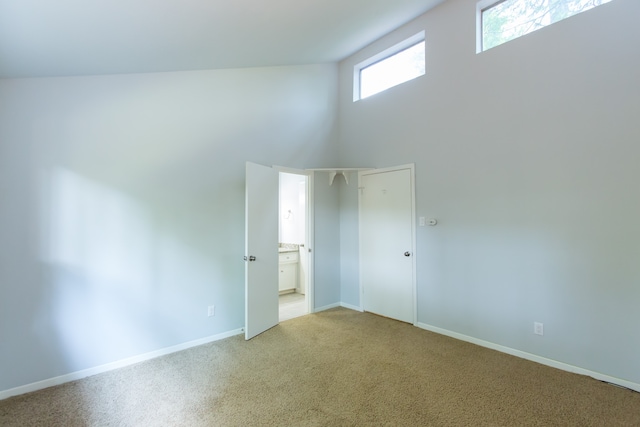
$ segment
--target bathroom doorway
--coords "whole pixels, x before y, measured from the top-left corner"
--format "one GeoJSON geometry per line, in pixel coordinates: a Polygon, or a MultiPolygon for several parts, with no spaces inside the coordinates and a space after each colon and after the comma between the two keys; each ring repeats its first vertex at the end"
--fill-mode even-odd
{"type": "Polygon", "coordinates": [[[284,170],[279,172],[279,191],[278,252],[279,262],[278,266],[279,278],[278,286],[279,292],[279,322],[311,313],[312,301],[310,263],[311,234],[309,225],[311,221],[310,197],[311,177],[302,171],[284,170]]]}

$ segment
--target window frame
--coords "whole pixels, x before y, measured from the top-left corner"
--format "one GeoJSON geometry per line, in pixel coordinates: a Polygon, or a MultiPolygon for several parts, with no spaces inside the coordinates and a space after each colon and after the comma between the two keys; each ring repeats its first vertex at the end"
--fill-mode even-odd
{"type": "MultiPolygon", "coordinates": [[[[414,46],[423,42],[427,43],[424,30],[416,34],[360,62],[354,66],[353,89],[353,103],[362,99],[361,95],[361,71],[377,63],[381,62],[414,46]]],[[[426,73],[426,52],[425,54],[425,75],[426,73]]],[[[386,90],[395,86],[395,85],[385,89],[386,90]]]]}
{"type": "Polygon", "coordinates": [[[508,0],[478,0],[476,4],[476,53],[480,53],[484,52],[483,44],[484,40],[483,33],[483,12],[492,8],[508,0]]]}

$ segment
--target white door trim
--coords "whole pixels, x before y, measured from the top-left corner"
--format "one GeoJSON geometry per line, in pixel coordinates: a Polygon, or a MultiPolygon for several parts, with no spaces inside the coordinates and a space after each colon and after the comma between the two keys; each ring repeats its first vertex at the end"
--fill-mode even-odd
{"type": "MultiPolygon", "coordinates": [[[[358,190],[362,185],[362,176],[367,175],[410,169],[411,217],[411,221],[412,281],[413,315],[413,325],[418,325],[417,314],[417,300],[416,259],[416,215],[415,180],[415,164],[409,164],[384,168],[367,170],[358,172],[358,190]]],[[[363,266],[362,251],[359,249],[359,266],[360,272],[359,277],[360,299],[360,308],[363,312],[366,308],[364,305],[364,285],[361,274],[363,266]]],[[[362,221],[361,216],[362,212],[361,199],[361,190],[358,193],[358,207],[359,247],[362,248],[362,221]]]]}

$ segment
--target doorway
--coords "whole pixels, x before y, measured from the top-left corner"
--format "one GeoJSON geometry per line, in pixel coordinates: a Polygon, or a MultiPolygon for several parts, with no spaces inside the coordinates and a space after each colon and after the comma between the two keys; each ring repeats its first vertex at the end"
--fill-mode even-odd
{"type": "Polygon", "coordinates": [[[414,170],[412,165],[359,172],[360,252],[361,300],[364,310],[387,317],[414,324],[416,323],[415,295],[415,248],[414,229],[415,219],[414,170]]]}
{"type": "Polygon", "coordinates": [[[279,299],[279,322],[308,314],[311,310],[310,297],[310,282],[309,265],[310,231],[309,209],[310,177],[303,173],[296,173],[292,171],[279,171],[279,187],[278,252],[279,263],[278,267],[279,277],[278,283],[279,299]]]}
{"type": "Polygon", "coordinates": [[[304,301],[301,314],[312,313],[314,308],[313,260],[311,256],[311,250],[313,243],[313,194],[313,172],[277,167],[270,167],[246,162],[245,214],[245,339],[250,339],[279,324],[279,282],[281,273],[285,282],[283,293],[297,293],[303,296],[304,301]],[[290,202],[280,205],[280,173],[296,175],[290,179],[295,181],[296,195],[287,196],[290,202]],[[293,228],[280,233],[280,219],[284,218],[292,222],[297,217],[302,229],[293,228]],[[280,264],[287,264],[280,274],[280,264]],[[285,242],[291,238],[294,242],[285,242]]]}

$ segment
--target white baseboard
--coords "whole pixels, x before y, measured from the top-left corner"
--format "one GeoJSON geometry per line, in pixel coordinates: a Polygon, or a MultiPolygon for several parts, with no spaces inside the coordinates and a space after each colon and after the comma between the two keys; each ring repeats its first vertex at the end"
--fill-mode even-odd
{"type": "Polygon", "coordinates": [[[325,306],[318,308],[316,308],[314,312],[319,312],[324,311],[335,308],[340,307],[346,308],[352,310],[360,312],[363,312],[362,308],[352,305],[346,303],[340,302],[341,303],[336,303],[325,306]]]}
{"type": "Polygon", "coordinates": [[[328,310],[334,308],[340,307],[342,305],[339,303],[335,303],[333,304],[328,305],[321,307],[319,307],[314,310],[315,313],[328,310]]]}
{"type": "Polygon", "coordinates": [[[345,303],[341,302],[340,305],[341,307],[356,311],[361,312],[365,311],[360,307],[345,303]]]}
{"type": "Polygon", "coordinates": [[[243,328],[176,345],[114,362],[52,378],[6,390],[0,391],[0,400],[58,385],[128,366],[162,356],[205,344],[223,339],[244,333],[244,328],[243,328]]]}
{"type": "MultiPolygon", "coordinates": [[[[0,391],[0,400],[73,381],[135,364],[162,356],[244,333],[244,328],[234,330],[188,342],[103,365],[29,384],[6,390],[0,391]]],[[[422,323],[417,323],[416,327],[471,343],[518,357],[562,370],[591,377],[598,380],[614,384],[640,392],[640,384],[596,372],[532,354],[451,331],[422,323]]],[[[362,312],[362,308],[344,303],[336,303],[315,309],[315,312],[325,311],[333,308],[340,307],[362,312]]]]}
{"type": "Polygon", "coordinates": [[[423,329],[460,340],[464,341],[531,361],[562,370],[582,375],[589,376],[597,380],[607,382],[640,392],[640,384],[596,372],[551,359],[493,343],[437,327],[422,323],[417,323],[416,326],[423,329]]]}

